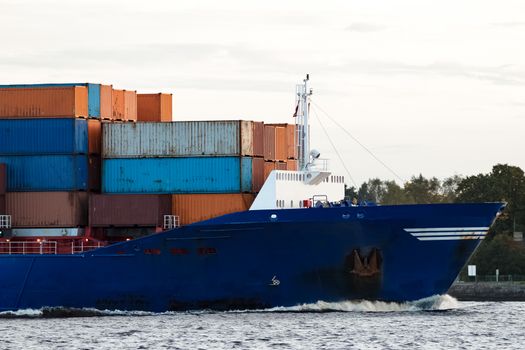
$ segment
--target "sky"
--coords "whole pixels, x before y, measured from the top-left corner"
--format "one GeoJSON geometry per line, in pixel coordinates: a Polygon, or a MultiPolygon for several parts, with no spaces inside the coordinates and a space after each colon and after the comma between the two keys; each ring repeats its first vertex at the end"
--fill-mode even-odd
{"type": "Polygon", "coordinates": [[[55,82],[98,82],[140,92],[172,92],[174,120],[209,120],[238,119],[293,123],[295,85],[309,72],[312,91],[312,146],[320,151],[322,158],[329,158],[332,171],[346,176],[349,185],[356,185],[375,177],[400,183],[414,175],[443,178],[454,175],[466,176],[489,172],[494,164],[505,163],[525,168],[525,1],[460,0],[334,1],[202,1],[38,0],[0,0],[0,84],[55,82]],[[393,171],[387,169],[351,138],[349,133],[393,171]]]}

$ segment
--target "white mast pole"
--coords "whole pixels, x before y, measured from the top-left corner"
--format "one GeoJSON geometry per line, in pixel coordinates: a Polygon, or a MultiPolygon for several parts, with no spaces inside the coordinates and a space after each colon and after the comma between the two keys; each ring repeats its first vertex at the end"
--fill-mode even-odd
{"type": "Polygon", "coordinates": [[[301,99],[303,115],[303,136],[302,134],[303,140],[303,170],[307,170],[308,164],[310,160],[310,146],[308,120],[309,112],[308,108],[308,104],[309,96],[313,93],[308,90],[309,74],[307,74],[304,80],[304,92],[301,99]]]}

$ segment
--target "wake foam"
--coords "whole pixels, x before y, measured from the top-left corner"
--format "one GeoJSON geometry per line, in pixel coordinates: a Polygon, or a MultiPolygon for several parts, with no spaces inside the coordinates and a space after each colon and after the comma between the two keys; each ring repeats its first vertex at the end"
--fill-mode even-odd
{"type": "Polygon", "coordinates": [[[375,301],[360,300],[356,301],[330,302],[319,301],[315,303],[301,305],[290,307],[278,307],[262,310],[268,312],[392,312],[415,311],[439,311],[455,309],[459,308],[458,300],[449,295],[437,295],[415,301],[402,303],[375,301]]]}
{"type": "MultiPolygon", "coordinates": [[[[289,307],[276,307],[267,309],[253,310],[242,310],[228,311],[232,313],[299,312],[390,312],[437,311],[458,309],[459,305],[458,300],[449,295],[438,295],[414,301],[401,303],[363,300],[355,301],[331,302],[319,301],[315,303],[305,304],[289,307]]],[[[56,318],[79,317],[127,316],[145,316],[176,315],[182,312],[169,312],[159,313],[140,311],[102,310],[91,308],[81,308],[83,309],[72,308],[52,307],[54,308],[31,309],[27,309],[12,311],[6,311],[0,312],[0,319],[13,318],[56,318]]],[[[192,314],[218,313],[215,311],[200,310],[198,311],[188,311],[192,314]]]]}

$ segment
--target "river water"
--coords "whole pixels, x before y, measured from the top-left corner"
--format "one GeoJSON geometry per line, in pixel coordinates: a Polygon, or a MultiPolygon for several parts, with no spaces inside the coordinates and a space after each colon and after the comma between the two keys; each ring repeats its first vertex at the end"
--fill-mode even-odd
{"type": "Polygon", "coordinates": [[[6,312],[0,313],[0,349],[271,349],[525,349],[525,302],[460,302],[449,296],[445,295],[405,304],[370,302],[317,303],[289,308],[279,308],[257,311],[205,312],[182,312],[158,314],[130,312],[83,310],[24,310],[13,313],[6,312]]]}

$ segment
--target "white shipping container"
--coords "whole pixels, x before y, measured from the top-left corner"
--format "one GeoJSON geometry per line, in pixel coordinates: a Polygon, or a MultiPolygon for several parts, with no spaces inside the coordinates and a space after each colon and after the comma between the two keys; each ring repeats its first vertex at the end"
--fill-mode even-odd
{"type": "Polygon", "coordinates": [[[103,123],[102,150],[103,158],[137,158],[170,157],[219,156],[238,156],[242,155],[249,156],[253,155],[253,122],[249,121],[184,121],[180,122],[148,122],[126,123],[103,123]]]}

